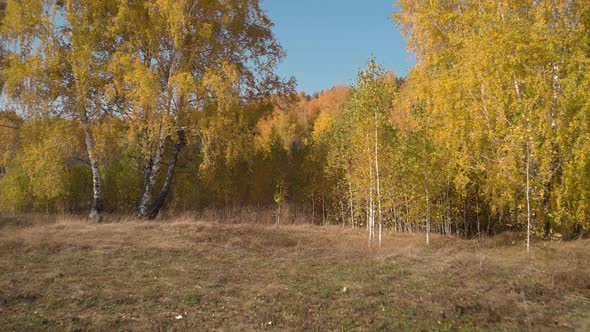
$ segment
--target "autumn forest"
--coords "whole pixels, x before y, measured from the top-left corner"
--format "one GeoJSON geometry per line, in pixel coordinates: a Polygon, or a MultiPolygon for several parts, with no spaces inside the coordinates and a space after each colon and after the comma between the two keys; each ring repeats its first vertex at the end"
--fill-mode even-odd
{"type": "Polygon", "coordinates": [[[293,78],[279,76],[275,69],[286,54],[273,33],[273,24],[257,0],[208,1],[8,0],[2,2],[0,149],[0,208],[5,214],[22,212],[88,214],[93,221],[101,221],[106,214],[125,214],[147,219],[190,211],[215,211],[219,218],[250,217],[260,222],[334,224],[368,229],[370,243],[381,243],[382,231],[440,233],[470,238],[510,231],[527,232],[536,237],[574,239],[590,232],[590,3],[584,1],[399,1],[390,19],[402,29],[417,62],[406,77],[401,77],[369,58],[352,86],[341,85],[312,95],[296,92],[293,78]]]}
{"type": "Polygon", "coordinates": [[[590,0],[371,0],[0,0],[0,330],[14,331],[590,331],[590,0]],[[405,70],[393,54],[398,49],[409,58],[405,70]]]}

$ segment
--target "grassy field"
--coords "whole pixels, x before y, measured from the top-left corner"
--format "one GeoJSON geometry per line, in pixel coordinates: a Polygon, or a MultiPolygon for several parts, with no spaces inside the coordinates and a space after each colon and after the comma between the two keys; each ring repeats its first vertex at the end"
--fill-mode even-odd
{"type": "Polygon", "coordinates": [[[513,234],[480,241],[471,241],[435,236],[427,248],[422,235],[387,234],[381,249],[368,249],[364,230],[355,230],[339,227],[235,225],[198,221],[187,218],[156,222],[124,222],[98,225],[66,218],[36,221],[4,217],[0,224],[0,329],[4,331],[49,330],[212,330],[235,331],[268,330],[306,331],[389,330],[590,330],[590,240],[560,243],[536,242],[530,256],[526,255],[522,237],[513,234]]]}

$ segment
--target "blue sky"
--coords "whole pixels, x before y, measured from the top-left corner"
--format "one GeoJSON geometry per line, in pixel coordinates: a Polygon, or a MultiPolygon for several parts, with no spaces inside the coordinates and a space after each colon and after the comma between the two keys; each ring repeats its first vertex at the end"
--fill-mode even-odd
{"type": "Polygon", "coordinates": [[[394,10],[394,0],[263,0],[263,6],[274,23],[276,36],[287,52],[287,57],[278,70],[284,76],[294,76],[297,80],[299,90],[310,94],[343,83],[349,84],[353,82],[359,70],[373,54],[378,62],[388,69],[392,69],[400,76],[406,75],[413,63],[411,54],[406,51],[406,44],[395,24],[389,18],[394,10]]]}

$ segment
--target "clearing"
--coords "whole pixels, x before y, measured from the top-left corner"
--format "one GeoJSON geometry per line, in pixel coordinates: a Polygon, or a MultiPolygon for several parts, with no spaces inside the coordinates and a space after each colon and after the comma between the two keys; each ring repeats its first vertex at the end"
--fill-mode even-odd
{"type": "Polygon", "coordinates": [[[434,236],[428,248],[422,235],[386,234],[383,248],[368,250],[365,229],[301,225],[271,226],[198,221],[188,217],[158,222],[123,222],[98,225],[63,217],[54,220],[0,217],[0,326],[5,330],[221,330],[228,331],[277,330],[305,331],[318,330],[590,330],[590,241],[562,242],[535,242],[531,254],[527,255],[520,235],[508,234],[480,241],[434,236]]]}

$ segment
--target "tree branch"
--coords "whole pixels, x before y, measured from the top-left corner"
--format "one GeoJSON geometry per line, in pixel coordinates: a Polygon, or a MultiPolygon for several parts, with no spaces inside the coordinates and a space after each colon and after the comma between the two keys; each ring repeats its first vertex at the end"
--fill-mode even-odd
{"type": "Polygon", "coordinates": [[[20,129],[20,127],[8,125],[2,124],[0,124],[0,127],[5,128],[16,130],[20,129]]]}

